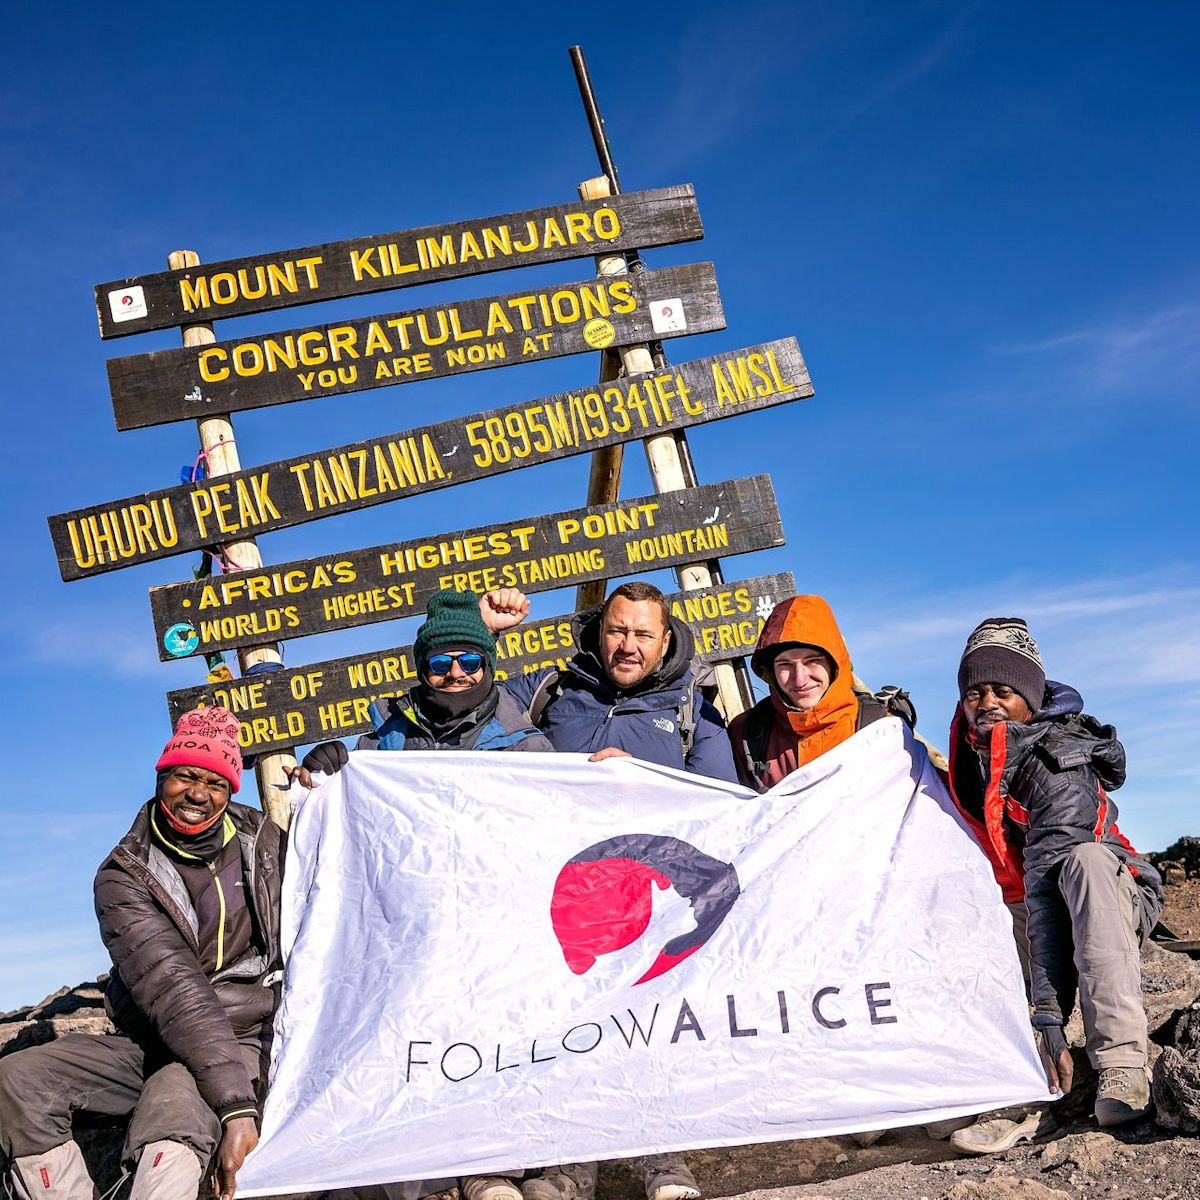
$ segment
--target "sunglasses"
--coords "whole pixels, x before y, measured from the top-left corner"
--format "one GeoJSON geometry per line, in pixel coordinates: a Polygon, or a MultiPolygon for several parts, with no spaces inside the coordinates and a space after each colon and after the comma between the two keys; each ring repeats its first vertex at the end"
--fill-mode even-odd
{"type": "Polygon", "coordinates": [[[469,651],[468,652],[446,653],[432,654],[426,660],[426,667],[429,674],[441,676],[447,674],[456,660],[461,670],[464,674],[470,675],[481,669],[486,658],[481,652],[469,651]]]}

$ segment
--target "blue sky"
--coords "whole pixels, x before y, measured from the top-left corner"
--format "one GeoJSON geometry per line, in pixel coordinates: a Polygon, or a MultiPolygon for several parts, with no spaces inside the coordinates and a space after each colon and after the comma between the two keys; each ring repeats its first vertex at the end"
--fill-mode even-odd
{"type": "MultiPolygon", "coordinates": [[[[179,344],[171,331],[102,344],[96,333],[92,284],[163,269],[170,249],[192,247],[207,261],[567,201],[597,169],[565,49],[585,45],[626,189],[694,182],[707,233],[704,243],[646,253],[650,266],[714,260],[729,328],[668,345],[676,361],[794,333],[809,361],[815,399],[691,432],[702,482],[770,471],[781,503],[787,547],[726,561],[727,578],[785,569],[833,603],[862,676],[909,687],[930,738],[943,743],[965,634],[985,615],[1024,614],[1053,676],[1075,683],[1094,713],[1117,724],[1130,755],[1121,826],[1141,849],[1159,848],[1195,827],[1200,577],[1192,512],[1200,359],[1197,9],[1185,4],[744,3],[544,5],[375,6],[348,1],[338,5],[63,5],[9,16],[0,74],[5,344],[3,702],[9,737],[0,864],[0,1012],[105,968],[91,909],[91,874],[152,788],[152,764],[168,734],[164,692],[203,681],[199,661],[158,662],[146,589],[189,577],[191,555],[68,584],[58,578],[45,516],[173,483],[196,451],[192,424],[116,433],[106,386],[105,358],[179,344]]],[[[555,392],[588,377],[592,362],[561,360],[241,414],[234,420],[244,466],[555,392]]],[[[264,536],[259,546],[276,563],[582,504],[588,463],[576,458],[264,536]]],[[[587,265],[566,263],[218,324],[220,337],[584,277],[587,265]]],[[[291,665],[405,641],[415,621],[289,643],[291,665]]],[[[629,456],[624,495],[652,490],[636,449],[629,456]]],[[[537,596],[534,612],[549,615],[572,604],[564,593],[537,596]]]]}

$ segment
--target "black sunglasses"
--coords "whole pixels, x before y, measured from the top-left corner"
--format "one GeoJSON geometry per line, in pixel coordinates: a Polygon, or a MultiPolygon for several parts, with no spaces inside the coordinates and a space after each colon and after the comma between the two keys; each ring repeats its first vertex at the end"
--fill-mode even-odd
{"type": "Polygon", "coordinates": [[[468,675],[472,674],[481,669],[484,662],[484,654],[475,651],[433,654],[426,658],[426,667],[429,674],[441,676],[447,674],[451,669],[453,663],[457,661],[462,672],[468,675]]]}

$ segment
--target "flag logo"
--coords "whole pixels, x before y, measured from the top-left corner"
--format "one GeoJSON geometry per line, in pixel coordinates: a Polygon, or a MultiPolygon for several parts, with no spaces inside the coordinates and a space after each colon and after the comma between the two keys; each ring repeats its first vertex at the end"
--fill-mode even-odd
{"type": "Polygon", "coordinates": [[[551,902],[551,921],[568,969],[578,976],[589,972],[599,957],[628,947],[644,935],[650,925],[655,891],[671,888],[689,901],[696,927],[667,941],[636,985],[662,975],[704,946],[727,916],[742,891],[734,865],[710,856],[684,840],[665,835],[627,834],[596,843],[575,855],[558,873],[551,902]]]}

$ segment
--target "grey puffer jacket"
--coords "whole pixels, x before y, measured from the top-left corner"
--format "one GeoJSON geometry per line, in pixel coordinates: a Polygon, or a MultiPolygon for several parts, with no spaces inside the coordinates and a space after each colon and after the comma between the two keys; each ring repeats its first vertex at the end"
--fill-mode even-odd
{"type": "Polygon", "coordinates": [[[210,976],[201,968],[197,936],[198,920],[186,887],[168,854],[152,840],[149,817],[154,799],[142,807],[130,830],[100,866],[94,885],[95,906],[102,937],[114,965],[106,993],[106,1006],[117,1029],[141,1045],[149,1057],[179,1060],[192,1074],[203,1099],[221,1118],[253,1112],[258,1101],[237,1040],[258,1037],[267,1042],[280,989],[271,979],[281,967],[279,932],[284,843],[281,829],[259,811],[231,802],[226,810],[235,827],[241,851],[247,904],[253,921],[254,943],[249,953],[210,976]]]}
{"type": "MultiPolygon", "coordinates": [[[[1143,932],[1151,930],[1164,905],[1161,879],[1154,867],[1140,857],[1117,827],[1117,806],[1108,795],[1125,781],[1125,752],[1113,728],[1082,712],[1076,691],[1048,682],[1046,704],[1028,723],[1002,722],[992,727],[988,754],[991,768],[983,771],[982,821],[974,821],[1000,879],[1020,863],[1028,915],[1027,928],[1031,949],[1031,992],[1035,1024],[1061,1024],[1074,1006],[1077,983],[1070,916],[1057,886],[1062,862],[1076,845],[1099,842],[1129,867],[1139,886],[1143,932]]],[[[955,781],[956,800],[962,803],[964,778],[961,768],[955,781]]],[[[954,735],[966,736],[957,719],[954,735]]]]}
{"type": "MultiPolygon", "coordinates": [[[[731,782],[738,782],[730,745],[721,716],[696,687],[691,662],[696,648],[690,628],[672,617],[670,647],[657,673],[626,693],[615,688],[604,670],[599,655],[599,607],[578,615],[573,622],[578,650],[559,679],[560,693],[550,700],[537,722],[557,751],[593,753],[608,746],[621,749],[645,761],[731,782]],[[679,723],[680,707],[690,705],[693,729],[691,746],[685,755],[679,723]]],[[[556,673],[557,668],[547,668],[528,675],[507,679],[501,684],[526,711],[543,680],[556,673]]]]}

